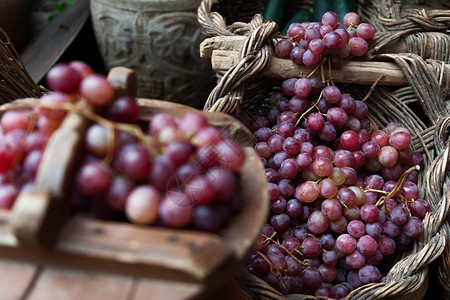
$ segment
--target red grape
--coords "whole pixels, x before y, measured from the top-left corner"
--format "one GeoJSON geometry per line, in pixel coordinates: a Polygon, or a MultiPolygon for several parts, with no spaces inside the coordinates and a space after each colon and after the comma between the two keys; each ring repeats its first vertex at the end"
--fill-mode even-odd
{"type": "Polygon", "coordinates": [[[359,37],[353,37],[349,39],[350,52],[351,54],[356,56],[360,56],[364,55],[367,51],[368,50],[368,46],[367,42],[363,39],[359,37]]]}
{"type": "Polygon", "coordinates": [[[112,181],[112,171],[109,167],[104,164],[100,162],[92,161],[94,162],[88,162],[82,165],[76,176],[76,185],[77,191],[84,195],[90,196],[97,195],[104,193],[108,190],[112,181]]]}
{"type": "Polygon", "coordinates": [[[347,27],[354,26],[358,26],[359,22],[360,22],[360,18],[358,14],[353,12],[348,12],[348,13],[344,15],[343,20],[344,25],[347,27]]]}
{"type": "Polygon", "coordinates": [[[74,93],[78,92],[79,86],[82,80],[82,76],[76,69],[65,63],[58,63],[50,69],[46,76],[46,80],[48,85],[51,90],[55,91],[59,91],[68,94],[74,93]]]}
{"type": "Polygon", "coordinates": [[[109,119],[117,122],[130,123],[135,123],[138,119],[140,113],[140,109],[135,99],[131,97],[127,96],[123,96],[114,100],[108,110],[106,114],[109,119]]]}
{"type": "Polygon", "coordinates": [[[87,101],[89,103],[95,106],[100,106],[105,105],[111,102],[114,96],[114,89],[104,76],[97,74],[93,74],[88,76],[81,81],[80,87],[80,91],[87,101]]]}
{"type": "Polygon", "coordinates": [[[274,46],[275,53],[278,57],[285,58],[283,57],[288,57],[291,52],[292,48],[293,50],[293,45],[291,41],[288,39],[281,39],[280,41],[276,43],[275,48],[274,46]]]}
{"type": "Polygon", "coordinates": [[[376,31],[372,24],[364,23],[360,23],[357,28],[356,32],[357,36],[365,40],[367,40],[373,37],[376,31]]]}
{"type": "Polygon", "coordinates": [[[194,215],[194,206],[192,201],[190,197],[186,194],[181,191],[173,190],[167,193],[159,206],[159,216],[164,225],[175,228],[182,228],[188,226],[192,222],[194,215]]]}

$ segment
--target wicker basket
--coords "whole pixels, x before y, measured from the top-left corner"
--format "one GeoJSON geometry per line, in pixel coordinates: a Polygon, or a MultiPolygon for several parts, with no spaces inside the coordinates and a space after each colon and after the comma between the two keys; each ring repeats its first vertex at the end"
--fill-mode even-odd
{"type": "MultiPolygon", "coordinates": [[[[425,159],[424,168],[419,177],[420,195],[432,204],[432,212],[424,220],[426,234],[401,256],[397,257],[385,274],[380,283],[363,286],[351,292],[347,299],[377,299],[384,298],[407,299],[420,299],[424,297],[428,284],[428,266],[439,259],[439,279],[448,298],[450,254],[449,246],[450,228],[447,218],[450,207],[450,176],[448,170],[450,159],[450,104],[447,93],[450,79],[449,62],[449,38],[450,10],[402,10],[399,2],[374,0],[370,3],[360,3],[358,13],[367,21],[375,25],[379,32],[373,40],[365,60],[382,60],[395,63],[407,79],[403,85],[395,87],[376,86],[367,102],[370,117],[382,128],[393,120],[408,128],[412,134],[413,150],[423,153],[425,159]]],[[[239,61],[226,72],[220,74],[220,80],[206,102],[204,110],[226,112],[232,114],[243,111],[251,116],[263,112],[266,97],[274,86],[279,86],[281,80],[265,77],[263,71],[271,62],[270,40],[279,32],[274,22],[265,22],[260,15],[236,20],[228,14],[229,8],[239,5],[231,1],[203,0],[198,11],[198,18],[207,36],[247,36],[246,41],[240,51],[239,61]]],[[[283,295],[255,276],[243,271],[236,275],[243,297],[262,299],[315,299],[315,297],[302,295],[283,295]]],[[[370,85],[343,85],[345,91],[361,99],[369,92],[370,85]]],[[[261,12],[261,5],[259,1],[247,1],[246,6],[253,2],[254,14],[261,12]]]]}
{"type": "Polygon", "coordinates": [[[18,53],[7,34],[0,26],[0,104],[8,102],[15,99],[31,97],[39,97],[45,89],[36,84],[28,73],[18,53]]]}

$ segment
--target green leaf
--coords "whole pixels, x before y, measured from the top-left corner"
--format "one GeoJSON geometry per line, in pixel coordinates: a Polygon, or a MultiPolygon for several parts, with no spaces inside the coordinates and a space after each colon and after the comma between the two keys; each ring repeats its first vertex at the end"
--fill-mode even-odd
{"type": "Polygon", "coordinates": [[[62,11],[64,9],[63,4],[55,2],[54,1],[53,6],[57,11],[62,11]]]}

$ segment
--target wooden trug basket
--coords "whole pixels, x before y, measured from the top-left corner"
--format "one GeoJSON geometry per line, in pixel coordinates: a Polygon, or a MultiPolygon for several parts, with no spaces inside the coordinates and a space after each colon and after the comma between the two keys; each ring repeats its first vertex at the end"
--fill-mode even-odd
{"type": "MultiPolygon", "coordinates": [[[[450,64],[449,38],[450,10],[402,10],[399,1],[360,1],[358,12],[364,20],[375,25],[379,33],[373,38],[366,56],[357,60],[346,61],[342,69],[331,73],[334,83],[357,99],[364,99],[372,84],[381,73],[386,74],[372,92],[366,103],[369,108],[369,117],[382,129],[390,122],[397,122],[411,131],[413,150],[423,153],[425,162],[419,176],[420,196],[431,203],[432,212],[424,218],[425,234],[419,239],[403,254],[392,259],[392,266],[384,274],[380,283],[366,285],[352,291],[345,299],[423,299],[428,285],[428,265],[441,258],[439,278],[449,298],[450,248],[449,244],[450,230],[448,219],[450,204],[450,105],[448,89],[450,85],[450,64]]],[[[213,68],[218,72],[220,78],[216,87],[211,93],[204,107],[204,111],[220,111],[235,115],[242,111],[253,117],[265,113],[264,107],[269,94],[285,79],[309,74],[312,69],[295,66],[292,62],[274,57],[271,46],[272,40],[279,32],[274,22],[266,22],[254,9],[254,17],[243,21],[229,22],[227,6],[234,6],[234,1],[203,0],[198,10],[198,18],[208,38],[201,46],[201,54],[206,58],[211,58],[213,68]]],[[[242,270],[236,276],[243,294],[250,298],[273,299],[316,299],[316,297],[304,295],[283,295],[258,278],[242,270]]],[[[248,1],[253,3],[256,9],[261,7],[259,1],[248,1]]]]}
{"type": "MultiPolygon", "coordinates": [[[[240,191],[243,202],[242,209],[219,234],[138,225],[127,223],[97,220],[77,214],[70,214],[70,194],[76,166],[82,154],[83,136],[91,121],[77,112],[69,112],[60,127],[51,137],[44,152],[33,190],[21,193],[11,211],[0,210],[0,258],[28,261],[33,263],[103,271],[147,278],[164,287],[169,283],[176,284],[181,288],[177,296],[186,299],[203,299],[211,296],[228,283],[233,271],[245,258],[255,242],[268,214],[268,208],[257,204],[268,199],[267,191],[263,188],[267,183],[263,167],[252,146],[252,135],[242,123],[226,114],[198,111],[207,117],[210,124],[228,132],[231,137],[243,145],[246,153],[246,160],[240,172],[240,191]]],[[[179,118],[194,108],[165,101],[137,99],[141,110],[140,120],[148,122],[154,114],[165,112],[179,118]]],[[[135,95],[136,77],[131,70],[124,68],[112,68],[107,79],[115,86],[116,95],[135,95]]],[[[36,97],[16,100],[0,106],[0,114],[9,109],[37,101],[36,97]]]]}

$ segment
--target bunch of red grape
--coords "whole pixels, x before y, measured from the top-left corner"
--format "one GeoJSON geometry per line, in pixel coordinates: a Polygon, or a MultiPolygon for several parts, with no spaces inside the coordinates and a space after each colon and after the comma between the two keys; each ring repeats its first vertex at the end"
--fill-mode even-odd
{"type": "Polygon", "coordinates": [[[423,156],[410,148],[411,137],[408,130],[396,123],[391,123],[383,130],[377,130],[367,115],[368,107],[364,102],[342,93],[338,87],[331,85],[324,86],[319,78],[286,79],[282,84],[281,91],[270,95],[270,102],[273,106],[267,116],[258,116],[253,123],[256,143],[255,149],[261,158],[266,169],[271,212],[270,217],[261,234],[246,267],[248,271],[263,279],[273,287],[285,294],[298,293],[335,298],[342,298],[361,285],[380,281],[382,276],[378,267],[383,260],[404,249],[424,232],[422,220],[431,209],[429,204],[420,197],[417,185],[418,175],[417,169],[411,167],[423,165],[423,156]]]}
{"type": "Polygon", "coordinates": [[[94,123],[88,128],[84,137],[84,150],[82,162],[75,175],[72,202],[76,209],[84,209],[103,219],[121,220],[141,224],[193,229],[214,232],[220,231],[242,204],[238,191],[239,185],[239,172],[245,161],[245,150],[221,130],[208,124],[206,117],[202,113],[190,111],[178,120],[166,113],[157,114],[145,125],[138,127],[140,108],[134,98],[128,96],[114,97],[114,89],[104,76],[93,73],[89,66],[79,61],[68,64],[59,64],[52,68],[47,75],[47,83],[53,91],[41,97],[35,110],[14,110],[6,112],[0,122],[3,134],[0,140],[1,190],[0,204],[5,208],[10,208],[21,189],[32,187],[43,152],[48,139],[61,123],[70,107],[66,109],[61,105],[84,101],[92,105],[104,108],[94,123]]]}
{"type": "Polygon", "coordinates": [[[371,24],[365,23],[360,23],[359,15],[353,12],[347,13],[343,19],[344,24],[338,23],[338,17],[336,13],[330,11],[325,13],[322,18],[322,22],[292,23],[287,32],[287,37],[280,40],[276,43],[274,49],[277,56],[283,58],[289,57],[296,65],[303,65],[311,67],[319,65],[322,57],[327,57],[332,67],[336,69],[342,67],[343,60],[351,54],[357,56],[362,56],[367,52],[368,48],[367,40],[371,38],[375,33],[375,29],[371,24]]]}
{"type": "MultiPolygon", "coordinates": [[[[54,109],[53,106],[71,103],[72,93],[78,90],[78,86],[84,78],[93,73],[92,68],[80,61],[74,61],[69,64],[61,64],[50,72],[47,78],[49,86],[60,92],[46,94],[39,99],[39,104],[35,108],[7,110],[2,116],[0,122],[0,209],[10,209],[21,191],[32,187],[44,149],[50,136],[60,125],[66,114],[65,110],[54,109]],[[63,83],[56,81],[52,78],[57,74],[66,78],[63,83]]],[[[85,87],[85,92],[89,93],[90,89],[85,87]]]]}
{"type": "MultiPolygon", "coordinates": [[[[240,145],[230,139],[220,130],[209,125],[207,120],[201,113],[189,112],[178,120],[165,113],[156,114],[150,121],[144,137],[139,139],[126,131],[108,132],[108,128],[96,122],[89,127],[85,137],[86,157],[76,176],[76,194],[73,201],[79,206],[88,206],[97,217],[105,219],[119,219],[123,217],[134,223],[143,224],[155,224],[169,227],[182,228],[188,227],[198,230],[217,232],[225,226],[233,213],[237,211],[242,203],[238,193],[238,173],[245,160],[245,153],[240,145]],[[114,134],[113,148],[108,144],[109,134],[114,134]],[[109,164],[104,163],[110,151],[114,153],[109,164]]],[[[134,123],[135,119],[128,119],[126,111],[134,111],[139,109],[133,98],[121,97],[113,102],[113,106],[106,112],[106,116],[113,117],[115,121],[134,123]]]]}
{"type": "Polygon", "coordinates": [[[20,191],[24,187],[34,180],[44,147],[48,139],[47,131],[43,128],[45,124],[40,122],[36,125],[36,129],[30,132],[29,130],[30,126],[32,112],[24,110],[23,111],[15,110],[13,111],[8,111],[1,117],[0,124],[2,133],[0,136],[0,209],[9,209],[13,206],[14,202],[20,191]]]}

